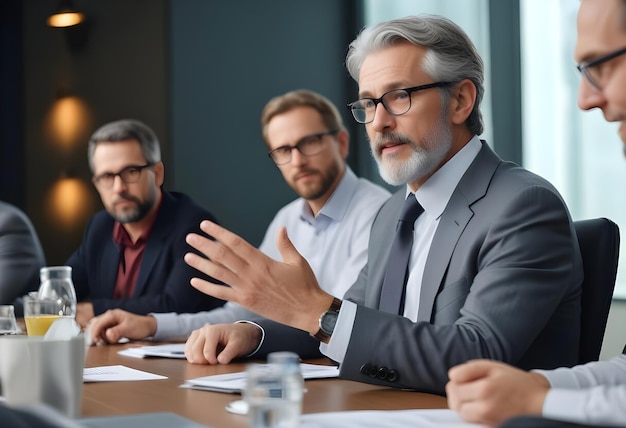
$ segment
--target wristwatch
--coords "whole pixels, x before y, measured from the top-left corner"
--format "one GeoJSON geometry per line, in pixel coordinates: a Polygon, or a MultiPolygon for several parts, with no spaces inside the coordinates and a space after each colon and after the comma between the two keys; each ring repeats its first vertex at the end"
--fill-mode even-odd
{"type": "Polygon", "coordinates": [[[334,298],[332,303],[328,310],[321,315],[319,319],[319,329],[314,337],[321,342],[327,343],[333,333],[337,320],[340,308],[341,308],[342,302],[339,298],[334,298]]]}

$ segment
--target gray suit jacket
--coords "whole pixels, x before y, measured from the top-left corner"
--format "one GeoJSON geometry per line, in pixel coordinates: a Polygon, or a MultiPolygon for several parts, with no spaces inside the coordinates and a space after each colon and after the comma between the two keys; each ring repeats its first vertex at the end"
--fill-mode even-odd
{"type": "Polygon", "coordinates": [[[524,368],[571,366],[577,361],[580,326],[580,299],[582,275],[582,262],[573,225],[564,202],[550,183],[514,164],[502,161],[483,141],[483,147],[459,183],[441,217],[425,266],[417,322],[377,310],[384,273],[398,217],[404,200],[405,190],[400,190],[380,209],[371,231],[367,264],[345,298],[358,304],[353,330],[340,373],[341,378],[396,387],[443,393],[449,367],[474,358],[489,358],[503,361],[524,368]]]}
{"type": "Polygon", "coordinates": [[[44,253],[34,228],[27,216],[19,209],[9,204],[0,201],[0,304],[11,304],[14,300],[30,291],[37,290],[39,285],[39,270],[45,263],[44,253]]]}

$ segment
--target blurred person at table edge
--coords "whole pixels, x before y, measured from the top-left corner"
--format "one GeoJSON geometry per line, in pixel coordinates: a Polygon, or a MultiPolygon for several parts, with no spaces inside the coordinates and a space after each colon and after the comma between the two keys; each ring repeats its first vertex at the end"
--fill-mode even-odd
{"type": "MultiPolygon", "coordinates": [[[[540,370],[526,372],[501,363],[483,360],[472,361],[454,368],[449,373],[450,381],[446,388],[450,407],[458,411],[468,421],[497,425],[504,421],[503,427],[541,427],[626,426],[626,347],[623,354],[606,361],[592,362],[571,368],[560,368],[550,371],[540,370]]],[[[619,135],[626,146],[626,0],[581,0],[577,23],[578,33],[575,51],[575,59],[583,76],[579,86],[578,105],[582,110],[601,109],[606,120],[620,122],[619,135]]]]}
{"type": "Polygon", "coordinates": [[[45,266],[45,258],[43,250],[35,229],[28,217],[18,208],[0,200],[0,304],[14,304],[17,317],[22,315],[22,308],[21,297],[31,291],[36,291],[39,286],[39,276],[40,268],[45,266]]]}
{"type": "Polygon", "coordinates": [[[191,249],[184,241],[185,235],[193,231],[199,232],[198,223],[203,219],[216,219],[211,213],[196,204],[186,195],[176,192],[169,192],[163,189],[164,165],[161,159],[159,140],[151,129],[141,121],[126,119],[105,124],[94,132],[88,143],[88,161],[93,174],[93,182],[100,196],[105,209],[95,214],[87,224],[82,243],[65,263],[70,266],[78,300],[76,320],[83,328],[92,317],[112,308],[120,308],[139,314],[155,311],[196,312],[200,310],[221,306],[224,302],[200,293],[189,285],[189,281],[197,273],[184,262],[183,255],[191,249]]]}

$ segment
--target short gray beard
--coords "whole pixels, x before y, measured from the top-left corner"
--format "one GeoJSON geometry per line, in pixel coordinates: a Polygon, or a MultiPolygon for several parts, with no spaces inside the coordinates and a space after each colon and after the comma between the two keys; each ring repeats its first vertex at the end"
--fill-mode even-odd
{"type": "Polygon", "coordinates": [[[148,194],[147,200],[143,201],[129,195],[123,195],[126,199],[134,201],[138,206],[135,208],[126,210],[121,213],[110,213],[113,218],[120,223],[124,224],[137,222],[143,219],[149,213],[156,202],[156,190],[152,189],[148,194]]]}
{"type": "Polygon", "coordinates": [[[134,209],[130,209],[119,214],[113,215],[114,219],[123,224],[139,222],[141,220],[147,215],[151,208],[152,207],[146,204],[142,204],[134,209]]]}
{"type": "Polygon", "coordinates": [[[419,180],[435,171],[442,163],[448,154],[452,146],[452,132],[442,115],[429,135],[424,138],[421,146],[408,137],[393,132],[381,135],[377,138],[372,147],[372,154],[377,163],[381,177],[389,184],[396,186],[414,182],[419,180]],[[396,159],[394,155],[381,156],[379,148],[382,144],[389,141],[405,143],[412,147],[413,151],[408,159],[403,161],[396,159]]]}

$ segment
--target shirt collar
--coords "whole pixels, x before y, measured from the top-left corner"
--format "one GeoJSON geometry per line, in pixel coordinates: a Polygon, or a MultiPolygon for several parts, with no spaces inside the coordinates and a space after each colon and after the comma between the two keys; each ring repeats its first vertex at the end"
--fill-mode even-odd
{"type": "MultiPolygon", "coordinates": [[[[416,193],[416,197],[419,202],[427,213],[434,218],[439,218],[442,214],[459,182],[482,148],[482,144],[478,137],[474,136],[464,147],[442,166],[420,187],[416,193]]],[[[412,192],[407,184],[407,195],[412,192]]]]}
{"type": "MultiPolygon", "coordinates": [[[[114,242],[118,248],[131,247],[134,245],[127,231],[119,221],[115,221],[113,229],[113,233],[112,237],[114,242]]],[[[143,241],[144,236],[142,235],[137,242],[143,241]]]]}

